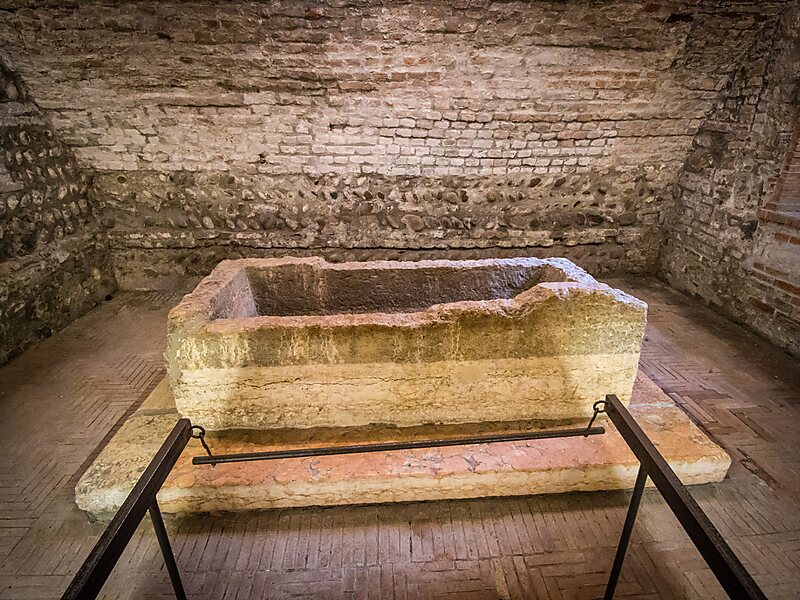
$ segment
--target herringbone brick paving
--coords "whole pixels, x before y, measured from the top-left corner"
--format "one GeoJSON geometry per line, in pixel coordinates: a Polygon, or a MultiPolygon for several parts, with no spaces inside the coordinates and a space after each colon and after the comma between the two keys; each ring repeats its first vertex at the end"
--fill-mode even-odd
{"type": "MultiPolygon", "coordinates": [[[[602,594],[630,495],[620,492],[337,508],[277,510],[268,512],[177,517],[166,520],[187,590],[192,598],[502,598],[598,598],[602,594]]],[[[164,376],[162,357],[166,312],[180,297],[156,293],[122,293],[0,370],[0,599],[59,597],[103,528],[89,523],[73,503],[73,486],[107,439],[164,376]]],[[[800,598],[800,369],[797,362],[767,343],[653,279],[612,281],[646,300],[651,308],[641,367],[734,457],[729,477],[720,484],[695,487],[691,491],[771,598],[800,598]]],[[[617,595],[627,598],[723,598],[724,594],[657,492],[646,492],[617,595]]],[[[139,528],[103,593],[110,598],[170,598],[172,592],[149,522],[139,528]]]]}

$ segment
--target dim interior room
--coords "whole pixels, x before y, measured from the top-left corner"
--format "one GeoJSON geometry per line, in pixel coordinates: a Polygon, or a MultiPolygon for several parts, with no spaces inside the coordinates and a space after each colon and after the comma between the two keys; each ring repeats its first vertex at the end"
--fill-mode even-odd
{"type": "Polygon", "coordinates": [[[0,598],[277,598],[356,599],[797,598],[800,581],[800,8],[799,0],[152,0],[5,0],[0,3],[0,598]]]}

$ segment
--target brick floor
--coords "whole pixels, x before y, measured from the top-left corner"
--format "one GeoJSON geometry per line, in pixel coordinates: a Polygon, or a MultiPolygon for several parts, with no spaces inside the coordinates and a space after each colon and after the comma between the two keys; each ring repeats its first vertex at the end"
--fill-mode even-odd
{"type": "MultiPolygon", "coordinates": [[[[322,509],[299,509],[172,518],[167,521],[189,596],[195,598],[597,598],[602,594],[627,505],[627,493],[581,494],[322,509]]],[[[165,374],[161,356],[167,310],[179,297],[157,293],[122,293],[0,370],[0,599],[58,597],[102,531],[73,506],[72,493],[77,479],[108,438],[165,374]]],[[[729,477],[722,484],[696,487],[691,491],[771,598],[797,598],[800,585],[800,368],[796,360],[657,281],[656,279],[614,281],[650,303],[650,320],[641,367],[734,457],[729,477]]],[[[657,493],[647,491],[617,595],[628,598],[721,598],[725,596],[657,493]]],[[[144,522],[105,588],[108,598],[170,598],[171,590],[150,524],[144,522]]]]}

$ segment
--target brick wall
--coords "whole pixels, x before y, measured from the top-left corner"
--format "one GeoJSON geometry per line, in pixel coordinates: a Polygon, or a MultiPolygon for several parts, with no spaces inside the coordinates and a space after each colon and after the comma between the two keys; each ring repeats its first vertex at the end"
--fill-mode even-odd
{"type": "Polygon", "coordinates": [[[755,40],[742,64],[693,141],[693,148],[677,180],[677,200],[674,211],[667,215],[665,224],[667,233],[662,259],[664,276],[674,286],[698,296],[726,315],[747,324],[789,351],[800,355],[800,218],[778,210],[782,165],[791,164],[793,130],[799,102],[798,85],[800,78],[800,12],[794,2],[772,29],[766,29],[755,40]]]}
{"type": "Polygon", "coordinates": [[[773,198],[764,205],[765,210],[785,212],[795,212],[800,213],[800,110],[798,112],[794,127],[794,135],[789,147],[786,162],[773,198]]]}
{"type": "Polygon", "coordinates": [[[781,11],[783,2],[594,2],[390,1],[332,0],[325,2],[165,2],[26,4],[5,13],[0,36],[4,49],[83,166],[95,173],[92,191],[109,232],[118,278],[124,287],[182,287],[193,283],[223,257],[267,254],[324,254],[333,259],[523,254],[568,256],[595,273],[654,271],[661,242],[659,223],[672,198],[672,186],[701,123],[749,48],[781,11]]]}
{"type": "Polygon", "coordinates": [[[0,364],[17,354],[34,341],[61,327],[93,306],[115,287],[108,257],[105,236],[98,228],[88,196],[88,180],[78,167],[68,148],[58,140],[46,119],[27,95],[19,79],[0,63],[0,364]]]}

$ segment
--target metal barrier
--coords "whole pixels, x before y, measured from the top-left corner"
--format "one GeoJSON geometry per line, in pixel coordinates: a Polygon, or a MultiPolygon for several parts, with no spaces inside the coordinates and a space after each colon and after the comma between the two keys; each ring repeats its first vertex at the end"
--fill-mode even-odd
{"type": "Polygon", "coordinates": [[[176,598],[182,600],[186,598],[173,553],[156,498],[157,494],[191,437],[192,427],[189,419],[180,419],[176,424],[122,505],[116,513],[63,595],[62,600],[96,598],[147,511],[150,515],[172,584],[176,598]]]}
{"type": "Polygon", "coordinates": [[[607,395],[605,405],[605,412],[640,463],[635,485],[604,598],[608,600],[613,598],[648,475],[700,553],[729,597],[737,599],[765,599],[766,597],[706,515],[638,424],[627,409],[615,395],[607,395]]]}
{"type": "Polygon", "coordinates": [[[527,432],[445,439],[300,449],[229,455],[213,455],[204,438],[205,432],[202,427],[192,426],[188,419],[179,420],[99,540],[67,589],[62,599],[89,599],[97,596],[145,514],[149,511],[176,597],[180,599],[186,598],[174,557],[156,499],[156,495],[190,438],[198,437],[208,456],[193,457],[193,465],[293,458],[498,442],[596,435],[605,433],[603,427],[592,427],[598,414],[606,413],[641,464],[605,594],[607,600],[613,598],[646,482],[649,476],[729,596],[738,599],[764,599],[764,595],[708,518],[691,496],[653,444],[617,397],[610,395],[594,405],[594,414],[585,428],[527,432]],[[193,437],[192,430],[198,430],[199,434],[193,437]]]}
{"type": "Polygon", "coordinates": [[[197,465],[272,460],[280,459],[324,456],[393,451],[451,446],[545,439],[572,437],[583,437],[604,434],[606,430],[602,427],[591,427],[599,411],[598,409],[587,427],[568,429],[563,429],[496,434],[427,440],[421,440],[325,447],[220,455],[214,455],[205,441],[205,433],[202,428],[194,427],[200,430],[199,438],[208,456],[193,457],[192,463],[197,465]]]}

